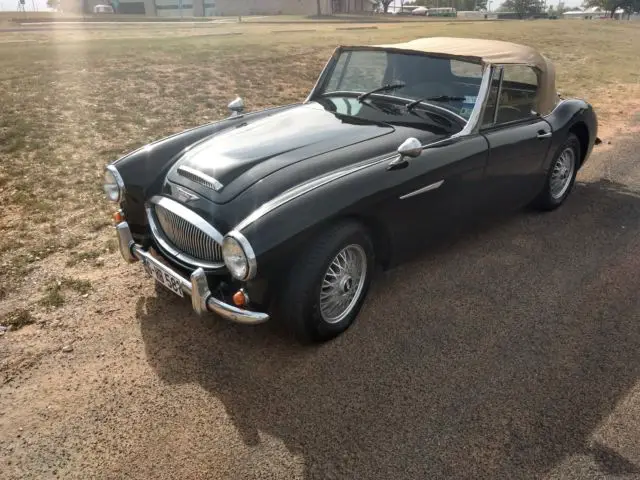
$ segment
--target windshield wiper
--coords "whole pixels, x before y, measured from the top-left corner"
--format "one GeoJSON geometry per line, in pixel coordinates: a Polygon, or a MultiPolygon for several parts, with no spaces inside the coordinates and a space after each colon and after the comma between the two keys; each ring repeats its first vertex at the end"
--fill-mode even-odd
{"type": "Polygon", "coordinates": [[[441,95],[439,96],[427,97],[416,100],[409,103],[406,106],[407,111],[410,111],[418,105],[423,102],[428,101],[461,101],[465,100],[465,97],[460,97],[441,95]]]}
{"type": "Polygon", "coordinates": [[[391,84],[387,84],[367,92],[360,95],[357,98],[358,101],[361,102],[370,95],[374,93],[393,90],[404,87],[406,84],[402,82],[391,84]]]}

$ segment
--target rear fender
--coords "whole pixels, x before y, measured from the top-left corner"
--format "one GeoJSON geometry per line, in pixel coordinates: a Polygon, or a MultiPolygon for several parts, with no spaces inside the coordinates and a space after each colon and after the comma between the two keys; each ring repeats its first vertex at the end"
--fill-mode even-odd
{"type": "Polygon", "coordinates": [[[587,131],[588,138],[586,144],[586,149],[582,153],[582,163],[583,165],[591,153],[594,145],[600,143],[597,134],[597,118],[592,106],[588,103],[582,100],[576,99],[566,99],[561,101],[551,113],[544,118],[552,127],[553,132],[552,143],[544,163],[545,172],[548,172],[554,157],[557,151],[566,140],[570,131],[580,128],[578,124],[583,124],[587,131]]]}

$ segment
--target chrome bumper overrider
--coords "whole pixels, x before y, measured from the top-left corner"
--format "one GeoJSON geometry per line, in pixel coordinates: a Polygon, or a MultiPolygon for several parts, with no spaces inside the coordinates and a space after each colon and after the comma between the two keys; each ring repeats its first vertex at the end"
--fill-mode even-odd
{"type": "Polygon", "coordinates": [[[269,314],[260,312],[255,312],[238,308],[221,301],[211,294],[203,268],[196,269],[188,279],[156,259],[141,246],[134,242],[128,223],[124,221],[116,225],[120,251],[124,259],[130,263],[139,260],[145,262],[152,263],[157,267],[180,279],[180,284],[183,291],[191,297],[193,309],[199,314],[206,312],[212,312],[234,322],[246,324],[259,324],[269,320],[269,314]]]}

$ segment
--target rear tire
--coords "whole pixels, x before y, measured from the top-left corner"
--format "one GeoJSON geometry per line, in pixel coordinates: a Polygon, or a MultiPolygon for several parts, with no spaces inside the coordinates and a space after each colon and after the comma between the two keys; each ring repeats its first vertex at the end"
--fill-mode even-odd
{"type": "Polygon", "coordinates": [[[532,203],[532,207],[544,211],[549,211],[554,210],[564,203],[572,190],[580,163],[580,142],[575,134],[570,133],[566,140],[558,150],[553,160],[543,189],[532,203]]]}
{"type": "Polygon", "coordinates": [[[375,264],[373,244],[366,230],[356,222],[348,221],[334,225],[319,238],[303,251],[285,280],[278,303],[278,314],[301,342],[324,342],[338,336],[350,327],[359,313],[369,288],[375,264]]]}

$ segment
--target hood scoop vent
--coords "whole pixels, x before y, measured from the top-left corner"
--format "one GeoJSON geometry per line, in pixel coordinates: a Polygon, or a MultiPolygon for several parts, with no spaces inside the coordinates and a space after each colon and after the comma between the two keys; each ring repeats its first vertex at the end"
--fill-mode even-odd
{"type": "Polygon", "coordinates": [[[217,192],[223,189],[224,185],[216,179],[197,170],[188,166],[180,166],[177,170],[178,174],[185,178],[204,186],[217,192]]]}

